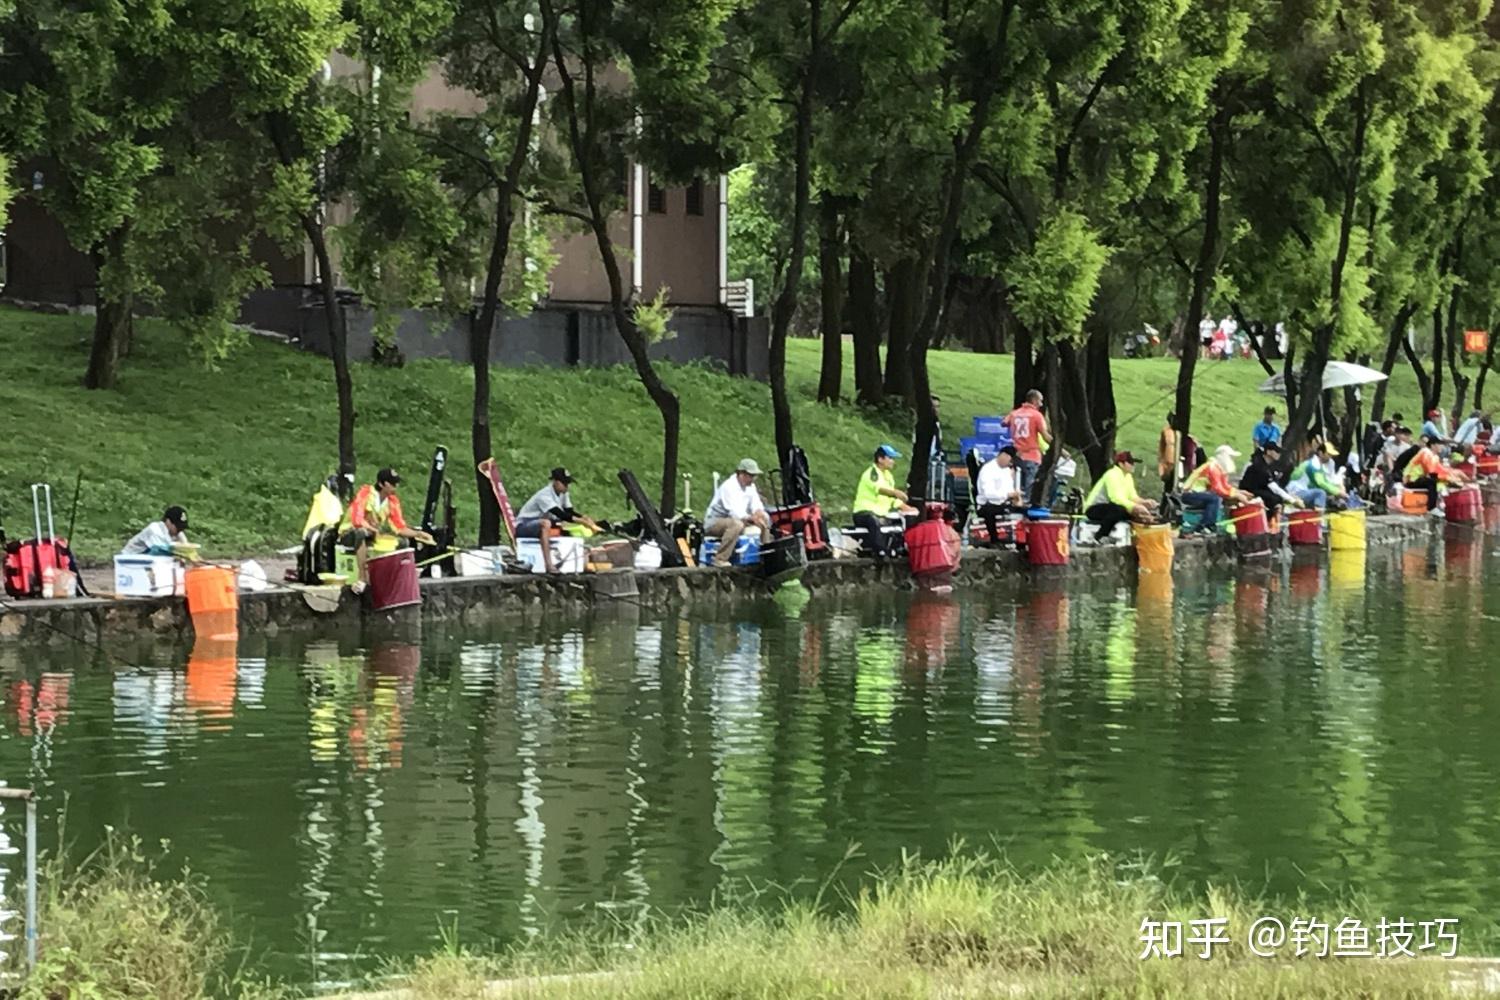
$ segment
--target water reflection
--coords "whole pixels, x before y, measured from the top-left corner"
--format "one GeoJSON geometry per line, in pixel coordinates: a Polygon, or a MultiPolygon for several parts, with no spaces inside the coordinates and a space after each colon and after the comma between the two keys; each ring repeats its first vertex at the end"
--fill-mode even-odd
{"type": "MultiPolygon", "coordinates": [[[[867,858],[840,875],[846,882],[910,849],[936,855],[956,837],[1002,843],[1019,864],[1102,850],[1177,856],[1185,879],[1240,879],[1273,892],[1363,890],[1379,905],[1481,920],[1500,881],[1490,862],[1500,843],[1486,808],[1500,782],[1491,724],[1500,702],[1483,654],[1500,636],[1500,623],[1485,614],[1484,541],[1471,533],[1397,552],[1347,553],[1202,577],[1143,574],[1128,587],[1040,578],[980,593],[766,604],[742,615],[643,616],[638,609],[578,622],[537,623],[467,638],[387,638],[363,647],[344,642],[210,641],[136,671],[44,660],[7,678],[0,765],[10,783],[37,783],[51,809],[69,796],[69,832],[83,851],[108,823],[173,840],[266,951],[264,962],[280,974],[333,986],[379,964],[379,956],[430,950],[455,920],[467,941],[515,941],[575,921],[640,922],[655,910],[706,901],[747,879],[812,891],[853,842],[867,858]]],[[[16,902],[15,815],[0,815],[0,922],[16,902]]]]}

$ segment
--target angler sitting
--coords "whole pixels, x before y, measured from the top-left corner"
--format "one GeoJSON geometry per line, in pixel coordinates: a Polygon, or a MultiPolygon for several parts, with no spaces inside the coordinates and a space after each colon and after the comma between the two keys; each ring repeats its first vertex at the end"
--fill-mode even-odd
{"type": "Polygon", "coordinates": [[[985,521],[990,546],[998,546],[998,522],[1000,518],[1016,514],[1024,508],[1024,500],[1020,488],[1020,474],[1014,463],[1018,454],[1014,446],[1007,446],[980,467],[976,487],[977,514],[985,521]]]}
{"type": "Polygon", "coordinates": [[[1093,486],[1085,501],[1085,519],[1098,526],[1098,537],[1105,538],[1111,535],[1118,526],[1133,520],[1139,523],[1149,523],[1154,520],[1156,502],[1139,496],[1133,478],[1136,459],[1130,451],[1120,451],[1115,454],[1113,463],[1093,486]]]}
{"type": "Polygon", "coordinates": [[[1296,467],[1291,475],[1288,490],[1305,506],[1325,510],[1332,501],[1356,503],[1331,472],[1333,460],[1337,458],[1337,451],[1331,443],[1323,443],[1303,462],[1296,467]]]}
{"type": "Polygon", "coordinates": [[[1199,530],[1206,533],[1214,532],[1226,502],[1243,502],[1251,499],[1250,494],[1232,487],[1227,477],[1235,471],[1234,459],[1241,454],[1226,443],[1217,448],[1213,457],[1195,468],[1186,481],[1181,497],[1184,507],[1202,511],[1202,523],[1199,530]]]}
{"type": "Polygon", "coordinates": [[[1420,448],[1404,469],[1403,478],[1406,489],[1425,491],[1427,495],[1429,512],[1435,515],[1439,513],[1438,483],[1443,482],[1461,486],[1467,479],[1461,472],[1444,464],[1437,451],[1437,443],[1424,433],[1420,448]]]}
{"type": "Polygon", "coordinates": [[[741,536],[746,529],[753,526],[758,528],[763,539],[770,538],[770,519],[756,486],[756,480],[762,473],[755,459],[745,458],[738,464],[735,473],[725,478],[718,486],[704,517],[704,536],[720,540],[712,563],[717,567],[728,566],[741,536]]]}
{"type": "Polygon", "coordinates": [[[1268,517],[1277,517],[1283,504],[1300,507],[1301,503],[1285,487],[1275,467],[1281,456],[1281,446],[1279,442],[1267,442],[1252,458],[1239,483],[1240,490],[1261,501],[1268,517]]]}
{"type": "Polygon", "coordinates": [[[150,523],[128,541],[122,550],[123,555],[172,555],[174,550],[172,546],[189,543],[186,533],[188,522],[186,511],[180,506],[175,505],[167,507],[161,520],[150,523]]]}
{"type": "Polygon", "coordinates": [[[900,453],[889,444],[883,444],[874,451],[872,464],[859,478],[853,504],[853,519],[855,526],[865,531],[865,548],[869,554],[879,557],[890,555],[890,549],[884,529],[887,524],[901,524],[903,515],[917,513],[907,503],[908,497],[905,492],[897,488],[891,471],[900,453]]]}
{"type": "Polygon", "coordinates": [[[404,520],[397,491],[402,479],[392,468],[379,469],[375,483],[362,485],[345,513],[341,525],[340,545],[354,553],[358,570],[358,579],[351,589],[360,594],[368,584],[367,561],[371,549],[381,552],[395,551],[403,542],[418,541],[428,545],[436,545],[431,535],[418,529],[411,529],[404,520]]]}
{"type": "Polygon", "coordinates": [[[551,540],[560,534],[563,525],[577,524],[594,533],[602,529],[599,523],[573,509],[568,488],[575,480],[565,467],[556,467],[551,470],[548,484],[531,496],[518,512],[516,520],[516,534],[518,538],[539,539],[544,568],[547,573],[554,573],[551,540]]]}

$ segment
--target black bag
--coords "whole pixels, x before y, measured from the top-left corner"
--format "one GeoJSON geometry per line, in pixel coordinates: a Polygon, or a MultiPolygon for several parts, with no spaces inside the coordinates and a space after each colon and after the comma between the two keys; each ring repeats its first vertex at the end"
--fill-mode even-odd
{"type": "Polygon", "coordinates": [[[800,577],[807,567],[807,559],[803,537],[800,533],[775,537],[762,543],[760,550],[760,564],[762,574],[769,583],[778,584],[800,577]]]}

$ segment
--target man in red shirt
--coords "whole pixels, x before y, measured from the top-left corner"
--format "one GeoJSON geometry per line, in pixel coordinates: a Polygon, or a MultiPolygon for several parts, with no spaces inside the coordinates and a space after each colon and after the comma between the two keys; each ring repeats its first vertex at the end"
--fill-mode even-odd
{"type": "Polygon", "coordinates": [[[1017,452],[1020,481],[1020,491],[1029,501],[1032,487],[1042,460],[1042,443],[1052,443],[1046,419],[1042,412],[1043,396],[1040,391],[1032,388],[1027,394],[1024,402],[1005,417],[1004,424],[1011,430],[1012,442],[1017,452]]]}

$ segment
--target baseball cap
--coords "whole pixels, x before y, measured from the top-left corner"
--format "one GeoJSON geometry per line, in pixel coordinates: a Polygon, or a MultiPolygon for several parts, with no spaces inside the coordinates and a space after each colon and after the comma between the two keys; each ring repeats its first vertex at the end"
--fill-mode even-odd
{"type": "Polygon", "coordinates": [[[1324,442],[1321,451],[1330,457],[1337,457],[1339,453],[1335,447],[1331,442],[1324,442]]]}
{"type": "Polygon", "coordinates": [[[887,443],[883,443],[877,448],[877,452],[885,457],[892,459],[898,459],[902,457],[900,452],[896,450],[893,446],[887,443]]]}
{"type": "Polygon", "coordinates": [[[387,483],[394,486],[401,484],[402,480],[398,473],[393,469],[389,467],[384,467],[379,470],[376,477],[376,485],[387,483]]]}
{"type": "Polygon", "coordinates": [[[565,485],[573,483],[575,479],[565,467],[554,467],[550,473],[550,480],[564,483],[565,485]]]}
{"type": "Polygon", "coordinates": [[[745,458],[739,462],[736,471],[746,473],[755,476],[761,475],[762,471],[757,462],[751,458],[745,458]]]}
{"type": "Polygon", "coordinates": [[[1440,415],[1440,411],[1436,408],[1428,409],[1426,416],[1429,418],[1435,418],[1440,415]]]}
{"type": "Polygon", "coordinates": [[[183,507],[176,505],[167,507],[163,514],[163,521],[169,521],[175,524],[182,529],[186,529],[189,525],[187,514],[183,507]]]}
{"type": "Polygon", "coordinates": [[[1126,463],[1133,464],[1137,462],[1136,458],[1129,450],[1115,452],[1114,458],[1114,464],[1124,464],[1126,463]]]}

